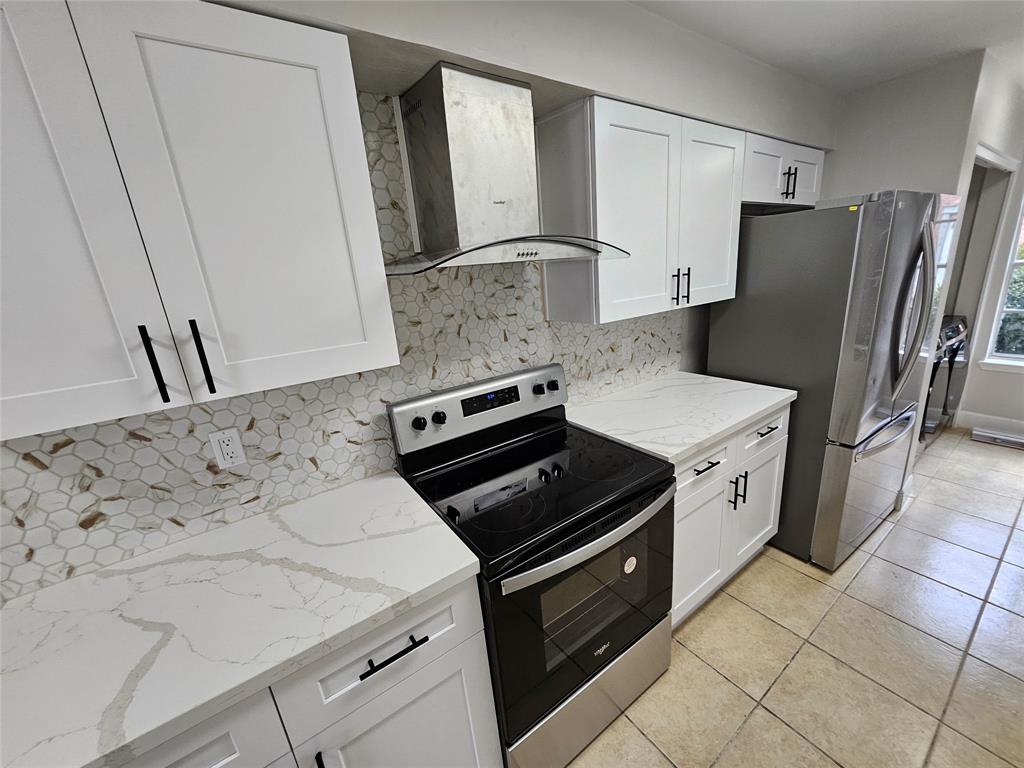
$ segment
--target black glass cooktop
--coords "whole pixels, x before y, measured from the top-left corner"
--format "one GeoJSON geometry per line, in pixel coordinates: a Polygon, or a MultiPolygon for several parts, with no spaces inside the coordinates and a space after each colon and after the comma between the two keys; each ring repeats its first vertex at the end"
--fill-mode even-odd
{"type": "Polygon", "coordinates": [[[562,535],[615,504],[673,476],[670,463],[569,423],[437,472],[420,476],[411,482],[476,552],[484,565],[507,562],[510,555],[556,535],[562,535]]]}

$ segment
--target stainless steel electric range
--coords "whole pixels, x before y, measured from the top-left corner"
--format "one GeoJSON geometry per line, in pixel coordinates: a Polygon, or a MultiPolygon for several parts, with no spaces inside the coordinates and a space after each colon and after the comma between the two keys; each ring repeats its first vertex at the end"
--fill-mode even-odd
{"type": "Polygon", "coordinates": [[[566,383],[561,365],[552,364],[392,404],[388,409],[400,473],[481,559],[480,589],[500,728],[509,766],[564,766],[669,667],[674,475],[672,464],[659,457],[565,421],[566,383]]]}

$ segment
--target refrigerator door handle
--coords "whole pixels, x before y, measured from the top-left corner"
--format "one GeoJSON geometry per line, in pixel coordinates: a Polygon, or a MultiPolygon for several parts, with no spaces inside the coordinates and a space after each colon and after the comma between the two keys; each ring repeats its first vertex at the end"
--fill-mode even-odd
{"type": "Polygon", "coordinates": [[[933,296],[936,264],[935,259],[933,233],[931,222],[926,222],[922,231],[923,258],[922,295],[920,311],[912,341],[907,346],[903,368],[899,372],[896,378],[893,389],[893,398],[898,397],[910,376],[924,340],[927,329],[933,296]]]}
{"type": "MultiPolygon", "coordinates": [[[[916,421],[916,410],[910,410],[903,415],[892,421],[887,426],[892,426],[902,421],[907,421],[906,425],[894,436],[876,445],[872,445],[861,450],[855,453],[854,458],[854,463],[883,451],[889,446],[903,438],[908,432],[912,430],[916,421]]],[[[884,429],[875,434],[881,434],[884,429]]]]}

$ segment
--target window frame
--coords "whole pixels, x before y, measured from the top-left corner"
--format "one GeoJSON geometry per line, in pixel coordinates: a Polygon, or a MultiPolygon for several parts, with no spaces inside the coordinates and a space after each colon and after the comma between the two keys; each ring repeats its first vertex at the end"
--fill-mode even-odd
{"type": "Polygon", "coordinates": [[[995,369],[1003,369],[1007,366],[1024,368],[1024,354],[997,352],[996,347],[999,332],[1004,315],[1008,313],[1024,315],[1024,308],[1006,308],[1011,279],[1017,266],[1024,266],[1024,256],[1020,255],[1022,238],[1024,240],[1024,203],[1016,219],[1015,233],[1000,284],[986,356],[979,364],[984,368],[995,369]]]}

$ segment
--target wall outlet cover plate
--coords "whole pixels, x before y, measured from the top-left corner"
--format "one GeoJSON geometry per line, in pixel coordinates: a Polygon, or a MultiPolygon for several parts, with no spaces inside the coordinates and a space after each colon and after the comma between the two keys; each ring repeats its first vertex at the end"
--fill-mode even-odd
{"type": "Polygon", "coordinates": [[[215,460],[220,468],[224,469],[243,464],[247,461],[238,428],[231,428],[211,433],[209,439],[215,460]]]}

